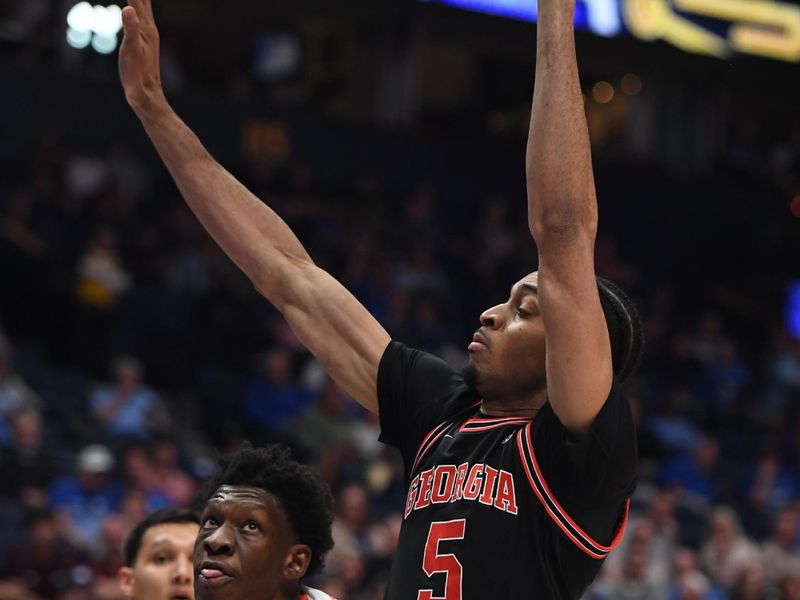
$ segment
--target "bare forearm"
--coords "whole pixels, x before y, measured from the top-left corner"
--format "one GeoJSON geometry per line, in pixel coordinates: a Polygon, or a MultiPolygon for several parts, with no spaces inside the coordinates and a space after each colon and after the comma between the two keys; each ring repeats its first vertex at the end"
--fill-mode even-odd
{"type": "Polygon", "coordinates": [[[530,228],[541,250],[542,239],[550,234],[564,234],[580,230],[593,230],[596,223],[596,206],[588,134],[576,61],[573,24],[574,0],[539,0],[539,7],[535,85],[526,161],[530,228]]]}
{"type": "Polygon", "coordinates": [[[215,160],[207,151],[196,136],[164,101],[147,108],[134,108],[151,140],[177,185],[186,202],[205,228],[228,255],[263,293],[279,295],[286,272],[286,267],[299,261],[311,263],[311,259],[295,235],[279,216],[249,191],[215,160]]]}

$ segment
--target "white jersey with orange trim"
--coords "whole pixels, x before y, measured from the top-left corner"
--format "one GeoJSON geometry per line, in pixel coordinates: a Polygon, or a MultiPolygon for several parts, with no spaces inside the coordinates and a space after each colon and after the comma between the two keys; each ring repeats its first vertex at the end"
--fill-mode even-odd
{"type": "Polygon", "coordinates": [[[301,594],[299,600],[336,600],[336,599],[324,592],[313,588],[302,586],[301,589],[301,594]]]}
{"type": "Polygon", "coordinates": [[[534,598],[538,600],[579,598],[597,574],[604,558],[622,539],[636,471],[636,441],[630,407],[616,384],[586,437],[571,439],[548,404],[534,417],[490,417],[480,411],[480,399],[456,371],[437,358],[392,341],[382,358],[377,381],[383,441],[397,447],[404,457],[407,491],[403,523],[385,600],[483,600],[487,598],[534,598]]]}

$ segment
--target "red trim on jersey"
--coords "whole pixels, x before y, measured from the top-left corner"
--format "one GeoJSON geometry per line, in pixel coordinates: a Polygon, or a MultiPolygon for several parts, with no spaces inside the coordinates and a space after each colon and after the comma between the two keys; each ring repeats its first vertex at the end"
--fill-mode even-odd
{"type": "Polygon", "coordinates": [[[431,430],[423,440],[417,452],[410,473],[414,473],[420,461],[430,449],[447,430],[449,425],[449,420],[438,425],[431,430]]]}
{"type": "Polygon", "coordinates": [[[468,406],[454,415],[433,428],[429,432],[420,444],[413,463],[410,473],[414,473],[419,463],[425,455],[442,436],[455,418],[479,405],[481,401],[478,401],[468,406]]]}
{"type": "Polygon", "coordinates": [[[623,511],[622,517],[616,529],[614,538],[609,546],[605,546],[596,541],[575,523],[555,498],[541,473],[533,447],[531,436],[531,429],[530,424],[524,429],[519,432],[517,441],[521,460],[530,484],[546,511],[567,536],[583,551],[590,556],[597,559],[602,559],[621,542],[628,519],[630,504],[630,499],[626,500],[623,511]],[[531,472],[530,467],[526,459],[525,448],[528,451],[535,471],[531,472]],[[541,486],[547,496],[547,501],[543,496],[535,482],[534,477],[541,486]],[[582,539],[578,540],[565,524],[565,521],[582,539]],[[523,431],[524,435],[525,449],[523,445],[523,431]],[[550,504],[555,507],[555,511],[551,508],[550,504]]]}
{"type": "Polygon", "coordinates": [[[510,425],[527,425],[531,420],[531,418],[519,417],[511,417],[491,419],[476,417],[472,417],[464,422],[459,429],[460,432],[478,432],[487,431],[499,427],[510,425]]]}

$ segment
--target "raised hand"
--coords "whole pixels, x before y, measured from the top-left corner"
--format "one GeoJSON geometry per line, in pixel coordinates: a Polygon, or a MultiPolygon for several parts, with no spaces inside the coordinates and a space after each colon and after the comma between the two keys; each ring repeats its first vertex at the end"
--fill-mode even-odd
{"type": "Polygon", "coordinates": [[[159,60],[159,34],[154,19],[151,0],[128,0],[128,5],[122,9],[124,36],[119,55],[119,67],[120,77],[127,101],[134,110],[150,108],[155,102],[166,102],[161,83],[159,60]]]}

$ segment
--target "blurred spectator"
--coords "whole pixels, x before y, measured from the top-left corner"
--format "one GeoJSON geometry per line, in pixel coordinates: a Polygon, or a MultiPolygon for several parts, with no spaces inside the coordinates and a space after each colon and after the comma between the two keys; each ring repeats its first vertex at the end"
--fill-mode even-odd
{"type": "Polygon", "coordinates": [[[154,475],[159,484],[161,490],[166,496],[170,505],[177,506],[190,506],[196,498],[198,486],[193,478],[180,468],[180,453],[177,445],[174,440],[168,437],[162,437],[155,440],[151,447],[154,475]]]}
{"type": "Polygon", "coordinates": [[[90,403],[92,414],[109,441],[114,440],[117,445],[127,439],[147,439],[166,425],[166,414],[156,393],[143,383],[144,371],[140,362],[131,356],[119,356],[112,363],[111,370],[115,383],[101,386],[91,396],[90,403]]]}
{"type": "Polygon", "coordinates": [[[123,136],[118,136],[112,141],[110,149],[106,159],[110,175],[134,201],[139,198],[149,189],[151,176],[148,170],[139,156],[133,152],[128,140],[123,136]]]}
{"type": "MultiPolygon", "coordinates": [[[[28,520],[27,533],[28,538],[24,544],[10,551],[6,560],[8,578],[20,582],[24,588],[47,599],[55,598],[57,594],[71,586],[75,575],[75,570],[84,558],[81,552],[75,547],[60,533],[55,516],[48,511],[36,511],[31,514],[28,520]]],[[[18,596],[9,596],[17,600],[18,596]]]]}
{"type": "Polygon", "coordinates": [[[454,335],[452,329],[441,319],[442,306],[437,297],[427,295],[418,297],[414,303],[411,318],[412,325],[408,331],[407,343],[412,346],[442,356],[448,344],[452,343],[454,335]]]}
{"type": "Polygon", "coordinates": [[[370,555],[370,543],[368,535],[369,514],[368,495],[366,489],[361,483],[355,482],[346,485],[338,492],[336,506],[336,514],[332,528],[332,533],[334,541],[334,548],[328,555],[326,560],[332,572],[336,573],[342,580],[348,590],[352,588],[352,580],[364,576],[364,567],[358,557],[370,555]]]}
{"type": "Polygon", "coordinates": [[[619,597],[636,598],[663,597],[667,590],[672,560],[673,540],[657,531],[653,521],[646,517],[633,516],[627,527],[627,533],[618,551],[610,555],[603,569],[604,586],[597,586],[598,595],[611,599],[619,597]]]}
{"type": "Polygon", "coordinates": [[[12,442],[10,447],[0,450],[0,480],[3,484],[0,488],[0,498],[19,501],[29,508],[44,508],[47,504],[46,490],[56,473],[55,462],[44,444],[40,414],[32,410],[23,410],[15,414],[12,423],[12,442]]]}
{"type": "MultiPolygon", "coordinates": [[[[122,518],[112,515],[103,520],[101,541],[93,555],[90,567],[92,571],[92,585],[107,588],[110,580],[116,583],[116,575],[118,570],[124,563],[121,550],[127,534],[136,523],[129,524],[122,518]]],[[[120,596],[117,588],[116,595],[120,596]]]]}
{"type": "Polygon", "coordinates": [[[729,596],[731,600],[763,600],[766,590],[763,573],[763,569],[760,563],[747,565],[740,574],[729,596]]]}
{"type": "Polygon", "coordinates": [[[48,247],[47,242],[37,230],[35,203],[36,199],[34,195],[28,191],[18,190],[10,198],[0,220],[0,240],[9,244],[17,257],[35,260],[39,259],[46,254],[48,247]]]}
{"type": "Polygon", "coordinates": [[[122,459],[122,470],[123,482],[126,494],[133,492],[140,492],[144,498],[144,513],[150,513],[169,505],[169,500],[162,488],[162,484],[151,458],[142,446],[134,445],[124,451],[122,459]]]}
{"type": "Polygon", "coordinates": [[[800,572],[796,571],[784,576],[779,583],[777,600],[800,600],[800,572]]]}
{"type": "Polygon", "coordinates": [[[111,317],[123,294],[129,290],[134,282],[124,267],[118,250],[117,231],[109,226],[101,226],[86,245],[77,263],[76,272],[75,294],[79,308],[78,317],[74,324],[75,343],[73,350],[77,355],[82,357],[93,370],[99,370],[104,362],[112,323],[111,317]]]}
{"type": "Polygon", "coordinates": [[[693,571],[676,580],[674,588],[670,593],[669,600],[716,600],[721,597],[715,594],[707,578],[703,574],[698,571],[693,571]]]}
{"type": "Polygon", "coordinates": [[[612,587],[607,598],[615,600],[647,600],[664,597],[664,591],[660,589],[658,583],[648,578],[648,568],[650,564],[649,556],[646,548],[638,544],[634,544],[626,555],[623,562],[620,580],[612,587]]]}
{"type": "Polygon", "coordinates": [[[207,253],[205,244],[184,246],[169,258],[166,273],[166,283],[169,289],[175,292],[200,295],[205,294],[211,287],[211,275],[209,270],[207,253]]]}
{"type": "Polygon", "coordinates": [[[448,279],[434,255],[433,249],[430,244],[417,239],[413,243],[408,255],[408,259],[400,262],[396,269],[394,285],[399,289],[410,294],[418,294],[443,295],[448,287],[448,279]]]}
{"type": "Polygon", "coordinates": [[[800,508],[796,506],[788,506],[778,511],[774,521],[774,530],[771,536],[763,543],[761,552],[764,570],[764,576],[767,583],[771,585],[777,585],[786,576],[793,573],[800,576],[800,508]]]}
{"type": "Polygon", "coordinates": [[[774,343],[774,352],[769,358],[766,367],[766,373],[767,379],[763,395],[765,407],[772,419],[779,419],[784,415],[784,411],[800,403],[800,339],[794,339],[786,331],[781,330],[774,343]]]}
{"type": "Polygon", "coordinates": [[[111,472],[114,465],[114,456],[107,447],[100,445],[91,445],[84,448],[79,454],[77,460],[77,475],[59,478],[52,484],[49,491],[51,502],[59,522],[60,531],[76,546],[89,550],[96,550],[100,543],[103,520],[119,508],[121,496],[120,488],[111,478],[111,472]]]}
{"type": "Polygon", "coordinates": [[[761,452],[761,456],[756,464],[746,470],[742,484],[745,500],[743,516],[749,520],[747,522],[757,535],[766,535],[774,514],[782,507],[788,505],[794,500],[800,498],[800,473],[795,469],[788,468],[784,463],[780,454],[773,447],[768,447],[761,452]]]}
{"type": "Polygon", "coordinates": [[[284,435],[280,432],[290,420],[302,412],[313,399],[312,394],[298,386],[293,375],[293,357],[290,351],[283,347],[275,347],[263,356],[260,362],[260,372],[251,378],[245,393],[244,409],[250,432],[259,442],[282,439],[284,435]]]}
{"type": "Polygon", "coordinates": [[[735,342],[727,337],[716,345],[716,353],[707,364],[705,370],[707,404],[714,415],[731,415],[742,390],[751,380],[751,374],[749,368],[739,359],[739,350],[735,342]]]}
{"type": "Polygon", "coordinates": [[[438,193],[435,187],[429,183],[424,183],[417,186],[404,202],[404,221],[402,230],[408,233],[407,239],[414,240],[433,241],[438,237],[442,225],[438,210],[438,193]]]}
{"type": "Polygon", "coordinates": [[[663,449],[670,454],[691,454],[702,439],[702,433],[696,423],[692,421],[686,413],[690,408],[695,399],[686,389],[677,389],[668,394],[664,408],[647,422],[647,428],[663,449]]]}
{"type": "Polygon", "coordinates": [[[319,462],[327,451],[332,451],[343,445],[353,445],[354,439],[351,427],[354,422],[353,414],[355,410],[348,410],[347,402],[343,393],[332,380],[326,377],[325,385],[316,399],[291,426],[297,440],[315,461],[319,462]]]}
{"type": "Polygon", "coordinates": [[[723,352],[723,347],[727,340],[724,330],[724,325],[723,320],[720,314],[714,311],[708,311],[700,318],[696,333],[688,338],[688,354],[704,366],[711,365],[723,352]]]}
{"type": "Polygon", "coordinates": [[[123,266],[117,248],[117,235],[115,230],[109,227],[102,227],[96,233],[94,237],[87,245],[83,255],[80,259],[77,268],[78,279],[76,293],[79,300],[84,305],[98,309],[108,309],[115,305],[120,295],[129,289],[132,283],[130,278],[123,266]]]}
{"type": "Polygon", "coordinates": [[[646,515],[632,514],[629,519],[626,534],[617,550],[609,555],[603,566],[603,578],[609,581],[620,581],[628,553],[642,551],[647,557],[646,578],[654,589],[665,590],[668,583],[674,552],[679,536],[679,526],[674,514],[678,493],[673,489],[665,489],[658,492],[649,504],[646,515]]]}
{"type": "Polygon", "coordinates": [[[719,454],[719,446],[715,439],[707,438],[698,443],[690,456],[679,456],[668,461],[656,475],[655,480],[663,486],[678,486],[685,492],[696,496],[710,503],[714,501],[716,496],[715,487],[719,454]]]}
{"type": "Polygon", "coordinates": [[[37,410],[41,408],[42,403],[40,398],[14,369],[10,345],[0,332],[0,446],[8,445],[11,441],[11,421],[15,414],[25,411],[37,410]]]}
{"type": "MultiPolygon", "coordinates": [[[[735,512],[729,507],[723,506],[715,509],[712,515],[710,535],[700,551],[701,563],[708,574],[726,590],[731,590],[737,584],[742,587],[743,576],[748,568],[754,565],[760,565],[761,557],[758,547],[742,532],[739,520],[735,512]]],[[[745,588],[749,589],[750,581],[745,588]]],[[[753,575],[747,576],[752,579],[753,575]]]]}
{"type": "Polygon", "coordinates": [[[714,587],[706,575],[702,573],[698,567],[695,552],[689,548],[683,547],[674,551],[672,579],[668,596],[669,600],[722,600],[722,595],[714,587]]]}

